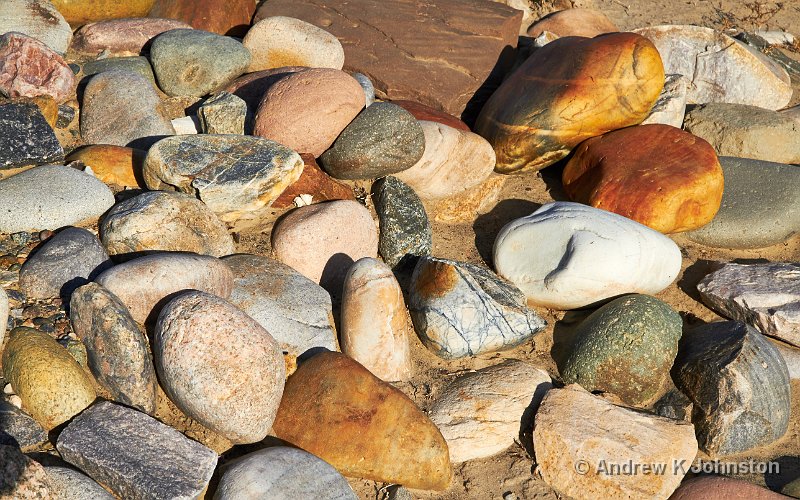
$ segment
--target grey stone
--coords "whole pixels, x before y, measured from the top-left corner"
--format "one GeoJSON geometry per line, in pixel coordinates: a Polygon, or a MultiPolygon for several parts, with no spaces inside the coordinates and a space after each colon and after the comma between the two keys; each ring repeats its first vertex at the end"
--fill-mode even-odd
{"type": "Polygon", "coordinates": [[[800,124],[785,114],[753,106],[724,103],[711,103],[694,108],[686,114],[683,129],[709,142],[720,156],[729,156],[783,163],[800,163],[800,124]]]}
{"type": "Polygon", "coordinates": [[[777,31],[759,31],[752,33],[743,32],[736,36],[737,39],[756,49],[780,65],[791,75],[800,75],[800,62],[789,57],[780,51],[775,49],[772,45],[790,45],[794,43],[794,37],[788,33],[777,31]],[[772,40],[767,40],[768,37],[772,40]]]}
{"type": "Polygon", "coordinates": [[[72,38],[72,29],[64,18],[49,0],[1,0],[0,5],[0,34],[12,31],[22,33],[40,41],[62,56],[66,54],[72,38]]]}
{"type": "Polygon", "coordinates": [[[127,71],[116,70],[103,72],[91,78],[85,88],[80,115],[80,128],[83,139],[90,144],[104,144],[139,147],[145,149],[155,141],[165,136],[175,135],[175,131],[163,108],[156,90],[146,78],[138,74],[127,71]]]}
{"type": "Polygon", "coordinates": [[[137,74],[145,78],[149,81],[155,84],[155,77],[149,61],[146,57],[140,56],[132,56],[128,57],[116,57],[96,60],[85,63],[82,68],[84,77],[89,77],[103,72],[116,70],[125,71],[137,74]]]}
{"type": "Polygon", "coordinates": [[[800,349],[780,341],[774,339],[770,339],[776,347],[785,361],[787,365],[790,380],[800,380],[800,349]]]}
{"type": "Polygon", "coordinates": [[[684,334],[673,370],[673,378],[678,389],[688,396],[694,405],[692,420],[694,424],[700,448],[712,457],[736,454],[774,442],[785,434],[789,423],[791,393],[787,366],[779,351],[759,332],[742,322],[718,322],[701,326],[684,334]]]}
{"type": "Polygon", "coordinates": [[[691,420],[692,403],[687,396],[677,389],[673,388],[662,396],[653,406],[653,411],[656,415],[677,420],[691,420]]]}
{"type": "Polygon", "coordinates": [[[0,181],[0,233],[11,233],[34,230],[53,230],[99,217],[114,204],[114,196],[110,189],[98,179],[68,166],[44,165],[23,172],[0,181]]]}
{"type": "Polygon", "coordinates": [[[254,319],[278,341],[282,349],[295,359],[306,353],[310,354],[321,349],[336,351],[338,348],[332,313],[331,297],[326,290],[290,267],[269,257],[254,255],[232,255],[221,260],[233,270],[234,283],[229,301],[254,319]]]}
{"type": "Polygon", "coordinates": [[[688,86],[689,82],[687,78],[679,74],[666,75],[664,88],[649,115],[641,124],[663,124],[670,125],[677,128],[682,128],[684,120],[686,109],[688,86]]]}
{"type": "Polygon", "coordinates": [[[339,179],[368,179],[381,177],[402,171],[414,166],[424,153],[425,139],[423,130],[416,119],[408,111],[394,104],[382,102],[373,104],[361,112],[342,132],[328,151],[324,152],[320,158],[323,168],[332,176],[339,179]]]}
{"type": "Polygon", "coordinates": [[[79,288],[73,293],[70,303],[70,319],[73,330],[86,347],[89,368],[98,382],[110,392],[114,400],[149,414],[155,413],[158,384],[150,353],[147,339],[121,300],[97,283],[89,283],[79,288]]]}
{"type": "Polygon", "coordinates": [[[153,40],[150,51],[150,57],[160,88],[169,96],[188,96],[199,97],[205,95],[222,87],[247,71],[251,59],[250,52],[238,41],[232,38],[200,30],[176,29],[162,33],[153,40]]]}
{"type": "Polygon", "coordinates": [[[245,124],[248,111],[246,102],[238,96],[226,92],[222,92],[211,97],[204,102],[198,110],[198,115],[201,132],[205,134],[245,134],[245,124]]]}
{"type": "Polygon", "coordinates": [[[51,491],[56,499],[61,500],[113,500],[114,496],[107,492],[105,489],[92,479],[84,474],[72,468],[64,466],[51,466],[45,465],[45,471],[49,479],[51,491]]]}
{"type": "Polygon", "coordinates": [[[63,160],[64,152],[53,130],[47,122],[36,105],[31,103],[20,103],[8,102],[0,104],[0,170],[25,166],[36,165],[63,160]]]}
{"type": "Polygon", "coordinates": [[[373,186],[375,209],[378,215],[380,232],[379,241],[379,251],[385,262],[393,268],[400,264],[405,257],[430,255],[432,246],[432,229],[424,205],[413,189],[395,177],[390,176],[379,180],[373,186]]]}
{"type": "Polygon", "coordinates": [[[706,276],[697,286],[703,300],[709,307],[728,318],[748,323],[763,333],[780,339],[796,346],[800,346],[800,264],[785,263],[749,264],[728,263],[718,270],[706,276]]]}
{"type": "Polygon", "coordinates": [[[522,292],[487,269],[466,263],[423,256],[418,262],[411,279],[409,309],[416,332],[426,346],[440,357],[447,359],[453,359],[512,348],[527,341],[546,326],[545,321],[527,307],[525,297],[522,292]]]}
{"type": "Polygon", "coordinates": [[[112,264],[99,239],[91,232],[82,228],[70,227],[61,231],[46,241],[37,252],[31,255],[20,270],[19,288],[29,298],[47,298],[60,297],[66,301],[75,289],[93,279],[112,264]]]}
{"type": "Polygon", "coordinates": [[[374,86],[369,78],[365,75],[361,73],[356,72],[351,74],[361,86],[364,91],[365,95],[365,107],[368,107],[375,102],[375,90],[374,86]]]}
{"type": "Polygon", "coordinates": [[[618,396],[627,404],[640,407],[646,406],[659,396],[669,382],[669,373],[678,351],[678,342],[682,333],[682,318],[669,305],[651,296],[634,294],[621,297],[602,306],[579,325],[573,349],[560,371],[565,384],[577,383],[591,392],[609,392],[618,396]]]}
{"type": "Polygon", "coordinates": [[[260,450],[241,457],[227,468],[221,479],[214,497],[215,500],[238,500],[255,499],[288,500],[318,498],[333,500],[353,500],[357,498],[344,477],[333,467],[323,460],[300,449],[280,446],[260,450]]]}
{"type": "Polygon", "coordinates": [[[34,448],[48,440],[48,434],[34,419],[22,410],[7,401],[0,399],[0,445],[18,446],[23,450],[34,448]]]}
{"type": "Polygon", "coordinates": [[[720,209],[712,221],[700,229],[685,233],[690,240],[710,247],[741,249],[767,247],[787,240],[800,230],[800,205],[797,200],[800,189],[800,167],[791,165],[728,157],[720,157],[725,185],[720,209]]]}
{"type": "Polygon", "coordinates": [[[59,435],[56,447],[64,459],[81,469],[96,481],[109,488],[116,494],[123,498],[173,499],[178,498],[197,498],[206,488],[214,471],[218,457],[213,451],[186,437],[176,430],[141,412],[108,402],[101,402],[94,405],[75,418],[59,435]]]}

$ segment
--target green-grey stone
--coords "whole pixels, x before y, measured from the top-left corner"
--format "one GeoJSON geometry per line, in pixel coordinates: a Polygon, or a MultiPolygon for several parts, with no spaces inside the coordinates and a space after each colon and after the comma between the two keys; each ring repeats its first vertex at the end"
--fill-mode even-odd
{"type": "Polygon", "coordinates": [[[430,255],[432,246],[432,232],[430,223],[421,199],[410,187],[398,179],[390,176],[382,179],[375,183],[373,197],[380,224],[379,251],[385,262],[391,267],[396,267],[406,255],[417,256],[430,255]]]}
{"type": "Polygon", "coordinates": [[[146,57],[138,56],[133,56],[129,57],[122,57],[102,59],[88,62],[83,65],[84,78],[107,71],[118,70],[126,71],[138,74],[146,78],[155,85],[155,79],[152,68],[149,61],[146,57]]]}
{"type": "Polygon", "coordinates": [[[628,404],[640,406],[652,401],[664,387],[677,352],[682,330],[682,320],[679,314],[664,302],[651,296],[635,294],[621,297],[606,304],[590,315],[577,329],[575,345],[562,370],[562,377],[566,384],[577,383],[590,391],[601,391],[615,394],[628,404]]]}
{"type": "Polygon", "coordinates": [[[207,134],[244,134],[245,130],[245,121],[247,113],[247,105],[245,101],[237,96],[226,92],[221,92],[205,101],[198,110],[198,116],[200,123],[202,133],[207,134]]]}

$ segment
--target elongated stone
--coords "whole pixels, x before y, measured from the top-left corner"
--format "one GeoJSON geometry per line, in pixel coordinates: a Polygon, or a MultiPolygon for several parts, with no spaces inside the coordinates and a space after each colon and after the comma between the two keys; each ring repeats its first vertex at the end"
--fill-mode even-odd
{"type": "Polygon", "coordinates": [[[64,152],[53,130],[35,104],[9,102],[0,104],[0,170],[33,165],[38,165],[63,159],[64,152]],[[32,137],[37,139],[31,142],[32,137]]]}
{"type": "Polygon", "coordinates": [[[149,49],[149,42],[161,33],[174,29],[188,29],[192,27],[187,24],[174,19],[137,18],[111,19],[86,24],[76,31],[70,48],[78,53],[96,56],[104,52],[114,57],[133,56],[139,56],[144,50],[149,49]]]}
{"type": "Polygon", "coordinates": [[[424,205],[413,189],[395,177],[390,176],[379,180],[373,185],[373,197],[379,220],[379,251],[385,262],[391,267],[397,267],[403,260],[430,254],[432,246],[432,231],[424,205]]]}

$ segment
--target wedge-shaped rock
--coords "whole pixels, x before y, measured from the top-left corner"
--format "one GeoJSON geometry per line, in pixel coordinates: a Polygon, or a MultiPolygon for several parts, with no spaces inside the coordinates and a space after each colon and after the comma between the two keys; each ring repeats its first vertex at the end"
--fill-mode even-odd
{"type": "Polygon", "coordinates": [[[641,124],[662,124],[671,126],[681,128],[685,117],[688,88],[688,79],[682,75],[678,74],[666,75],[664,88],[662,92],[647,118],[641,124]]]}
{"type": "Polygon", "coordinates": [[[344,475],[400,484],[411,488],[433,490],[447,489],[453,477],[446,442],[437,428],[423,412],[403,393],[379,379],[358,363],[343,354],[329,352],[319,354],[302,364],[288,380],[273,427],[278,437],[319,457],[332,465],[344,475]]]}

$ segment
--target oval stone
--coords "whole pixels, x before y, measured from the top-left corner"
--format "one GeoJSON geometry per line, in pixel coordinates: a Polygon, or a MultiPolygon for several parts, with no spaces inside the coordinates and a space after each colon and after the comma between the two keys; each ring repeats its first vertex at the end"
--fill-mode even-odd
{"type": "Polygon", "coordinates": [[[496,170],[501,173],[540,170],[567,156],[573,148],[586,139],[617,129],[637,124],[645,119],[659,96],[665,81],[664,69],[658,52],[652,42],[641,36],[631,33],[615,33],[595,38],[569,37],[551,42],[531,55],[521,67],[505,80],[484,106],[476,122],[475,130],[492,144],[497,155],[496,170]]]}
{"type": "Polygon", "coordinates": [[[345,56],[341,43],[335,36],[320,28],[299,19],[281,16],[276,16],[263,19],[255,23],[249,30],[243,41],[244,46],[251,51],[252,58],[248,72],[291,66],[302,66],[314,68],[331,68],[341,70],[344,64],[345,56]]]}
{"type": "Polygon", "coordinates": [[[91,169],[92,174],[105,183],[130,188],[145,188],[142,172],[146,152],[142,150],[112,145],[91,145],[79,149],[67,156],[66,162],[79,161],[91,169]]]}
{"type": "Polygon", "coordinates": [[[11,32],[0,36],[0,93],[10,98],[48,96],[60,104],[75,97],[76,79],[74,74],[62,57],[40,41],[20,33],[11,32]]]}
{"type": "Polygon", "coordinates": [[[54,339],[47,334],[30,328],[20,327],[11,331],[3,353],[2,362],[4,379],[9,382],[17,395],[21,398],[24,409],[45,429],[49,430],[67,421],[90,405],[97,397],[90,377],[68,352],[54,339]]]}
{"type": "Polygon", "coordinates": [[[51,0],[53,4],[71,26],[79,26],[90,22],[108,19],[146,17],[156,0],[127,0],[123,2],[116,0],[51,0]]]}
{"type": "Polygon", "coordinates": [[[116,19],[100,21],[86,24],[77,30],[72,41],[71,49],[78,53],[95,56],[105,52],[113,57],[128,56],[140,56],[153,38],[164,32],[174,29],[192,29],[188,24],[174,19],[130,18],[128,19],[116,19]]]}
{"type": "Polygon", "coordinates": [[[663,233],[672,233],[696,229],[710,222],[720,208],[724,182],[722,168],[712,146],[699,137],[667,125],[654,124],[631,127],[586,140],[578,146],[563,171],[562,178],[564,189],[571,200],[619,214],[663,233]]]}
{"type": "Polygon", "coordinates": [[[157,368],[165,391],[182,411],[202,424],[237,444],[253,443],[264,439],[270,430],[280,402],[286,376],[284,361],[278,344],[272,336],[252,318],[220,297],[197,291],[189,291],[176,297],[160,312],[154,335],[154,352],[157,368]]]}

